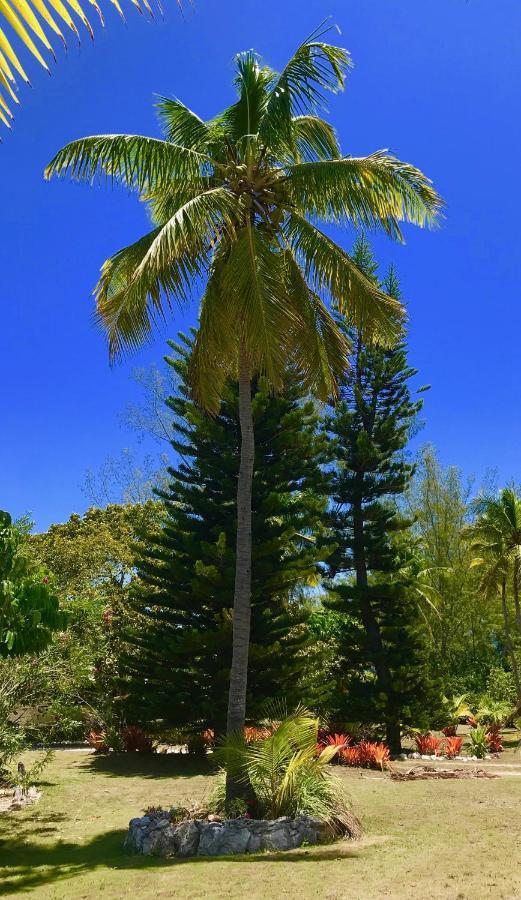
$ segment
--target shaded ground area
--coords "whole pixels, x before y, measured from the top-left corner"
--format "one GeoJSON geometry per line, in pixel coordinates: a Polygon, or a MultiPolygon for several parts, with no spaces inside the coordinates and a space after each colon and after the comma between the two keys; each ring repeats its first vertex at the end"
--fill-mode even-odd
{"type": "Polygon", "coordinates": [[[212,781],[209,765],[185,757],[93,756],[85,753],[59,753],[45,774],[44,796],[36,807],[0,817],[0,896],[15,897],[29,891],[42,898],[122,898],[134,894],[139,897],[222,898],[314,897],[371,900],[375,898],[455,898],[521,898],[521,819],[518,814],[521,791],[521,768],[512,754],[508,774],[496,779],[396,783],[376,772],[340,771],[348,786],[355,811],[362,816],[366,835],[362,843],[341,843],[327,847],[238,858],[168,862],[126,856],[120,849],[128,820],[150,804],[187,804],[208,794],[212,781]]]}

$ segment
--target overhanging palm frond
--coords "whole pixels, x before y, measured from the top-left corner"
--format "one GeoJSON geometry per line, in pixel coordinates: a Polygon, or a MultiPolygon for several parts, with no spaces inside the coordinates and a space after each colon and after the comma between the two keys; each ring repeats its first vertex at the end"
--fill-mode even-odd
{"type": "Polygon", "coordinates": [[[98,175],[107,176],[141,192],[146,191],[151,184],[157,189],[163,184],[167,185],[172,178],[189,180],[201,183],[214,164],[210,157],[196,150],[158,139],[137,135],[116,134],[91,136],[73,141],[61,149],[50,162],[45,171],[45,177],[49,180],[52,176],[68,174],[72,179],[91,181],[98,175]]]}
{"type": "Polygon", "coordinates": [[[421,226],[434,224],[442,208],[442,202],[428,178],[414,166],[404,163],[382,150],[361,158],[350,157],[297,164],[289,167],[287,177],[289,196],[300,209],[304,209],[310,214],[333,222],[350,221],[357,227],[370,228],[383,227],[391,237],[401,238],[398,222],[405,221],[421,226]]]}
{"type": "Polygon", "coordinates": [[[326,292],[330,297],[335,308],[359,329],[376,342],[384,346],[393,346],[400,337],[405,313],[400,303],[380,290],[374,282],[365,276],[346,252],[336,243],[303,217],[293,213],[288,216],[286,224],[287,240],[298,260],[302,262],[305,277],[318,293],[326,292]]]}
{"type": "MultiPolygon", "coordinates": [[[[66,45],[65,35],[69,29],[80,40],[80,32],[67,7],[68,6],[86,28],[92,38],[94,34],[93,28],[84,10],[84,4],[79,0],[32,0],[32,6],[25,0],[0,0],[0,21],[5,22],[8,28],[29,53],[49,72],[49,67],[37,44],[41,44],[44,49],[54,57],[54,51],[45,29],[66,45]],[[34,14],[33,5],[40,19],[34,14]]],[[[15,92],[17,76],[29,84],[29,79],[21,62],[19,52],[9,34],[0,27],[0,120],[9,127],[13,117],[9,102],[19,103],[15,92]]],[[[138,11],[154,14],[149,0],[130,0],[138,11]]],[[[96,0],[88,0],[104,25],[103,14],[96,0]]],[[[118,0],[110,0],[122,17],[123,10],[118,0]]],[[[177,0],[177,4],[181,6],[181,0],[177,0]]]]}

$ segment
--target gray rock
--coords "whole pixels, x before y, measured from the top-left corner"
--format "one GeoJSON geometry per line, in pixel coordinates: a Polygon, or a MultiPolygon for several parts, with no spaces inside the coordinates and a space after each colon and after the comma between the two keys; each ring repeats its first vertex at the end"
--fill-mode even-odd
{"type": "Polygon", "coordinates": [[[248,825],[248,820],[229,820],[221,823],[210,822],[202,826],[198,851],[198,856],[228,855],[245,853],[249,843],[251,835],[248,825]]]}
{"type": "Polygon", "coordinates": [[[200,830],[197,822],[192,820],[180,823],[175,829],[175,835],[177,850],[177,855],[181,857],[188,857],[197,855],[198,847],[199,849],[200,830]]]}

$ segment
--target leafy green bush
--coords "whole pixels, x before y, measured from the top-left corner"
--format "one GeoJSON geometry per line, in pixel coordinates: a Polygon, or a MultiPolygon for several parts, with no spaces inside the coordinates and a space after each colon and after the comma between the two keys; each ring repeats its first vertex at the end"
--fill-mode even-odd
{"type": "Polygon", "coordinates": [[[487,736],[487,729],[483,726],[479,726],[472,729],[469,735],[470,750],[472,754],[482,760],[489,752],[489,744],[487,736]]]}
{"type": "Polygon", "coordinates": [[[224,781],[226,771],[231,772],[239,780],[251,787],[256,799],[256,814],[262,818],[273,819],[283,816],[311,815],[327,821],[333,833],[349,833],[353,836],[360,835],[360,824],[349,808],[349,803],[342,784],[331,772],[328,765],[338,751],[337,747],[330,745],[317,754],[319,720],[304,708],[300,707],[280,719],[275,715],[270,723],[273,734],[265,739],[246,743],[242,733],[228,738],[217,754],[224,767],[216,788],[209,803],[217,812],[226,812],[224,781]]]}
{"type": "Polygon", "coordinates": [[[517,698],[515,683],[512,673],[503,669],[504,668],[494,667],[490,671],[487,681],[487,695],[492,701],[508,703],[512,707],[514,706],[517,698]]]}

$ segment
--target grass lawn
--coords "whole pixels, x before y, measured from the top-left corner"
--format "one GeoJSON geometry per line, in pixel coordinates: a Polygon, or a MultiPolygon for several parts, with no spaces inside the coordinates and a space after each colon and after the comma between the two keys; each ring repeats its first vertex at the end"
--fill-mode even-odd
{"type": "Polygon", "coordinates": [[[184,804],[206,795],[212,782],[208,769],[185,756],[99,756],[78,752],[59,752],[45,774],[44,796],[36,807],[0,817],[0,895],[10,897],[30,891],[43,898],[139,897],[218,898],[363,898],[470,898],[521,898],[521,768],[495,780],[480,780],[396,783],[378,773],[341,770],[366,832],[361,842],[242,857],[171,862],[124,855],[121,846],[128,820],[149,804],[184,804]]]}

